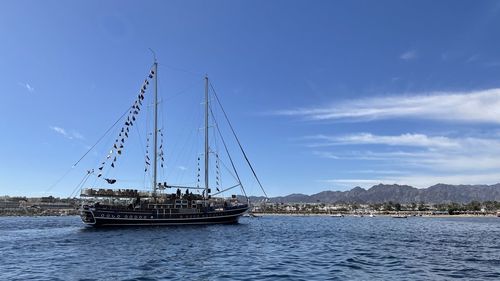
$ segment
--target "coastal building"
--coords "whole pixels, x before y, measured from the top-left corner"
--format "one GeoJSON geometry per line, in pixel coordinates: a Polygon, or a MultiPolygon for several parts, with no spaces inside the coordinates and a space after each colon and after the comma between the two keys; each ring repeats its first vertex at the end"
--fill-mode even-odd
{"type": "Polygon", "coordinates": [[[3,200],[1,201],[0,202],[0,211],[13,211],[21,209],[19,201],[11,201],[3,200]]]}

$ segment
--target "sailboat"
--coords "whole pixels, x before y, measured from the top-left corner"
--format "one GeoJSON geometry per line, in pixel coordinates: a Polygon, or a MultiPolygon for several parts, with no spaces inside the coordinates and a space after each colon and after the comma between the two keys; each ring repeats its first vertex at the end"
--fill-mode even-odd
{"type": "MultiPolygon", "coordinates": [[[[121,155],[124,142],[128,136],[129,129],[133,124],[138,116],[150,82],[154,88],[154,125],[152,151],[152,160],[146,153],[146,171],[148,166],[152,166],[152,186],[150,190],[126,189],[111,189],[99,187],[89,188],[81,188],[80,197],[85,199],[80,208],[81,219],[86,225],[99,226],[137,226],[172,225],[227,224],[237,223],[239,218],[249,209],[249,201],[230,155],[231,164],[237,179],[237,184],[226,188],[218,187],[216,192],[212,192],[209,182],[209,158],[212,151],[209,147],[209,114],[215,118],[211,112],[209,93],[209,81],[207,76],[204,77],[205,86],[204,105],[204,186],[185,186],[171,185],[166,182],[159,182],[158,173],[159,160],[162,168],[164,158],[162,143],[158,145],[159,134],[164,135],[158,128],[158,65],[156,58],[132,107],[121,131],[106,159],[98,169],[87,172],[87,179],[92,174],[109,184],[114,184],[118,181],[114,179],[104,178],[103,171],[106,163],[113,168],[117,157],[121,155]],[[240,187],[245,194],[246,202],[240,202],[238,196],[234,195],[227,198],[217,196],[236,187],[240,187]],[[197,190],[199,194],[193,194],[191,190],[197,190]],[[169,194],[168,190],[176,190],[169,194]]],[[[251,165],[217,96],[216,100],[221,107],[228,123],[246,160],[259,184],[262,187],[251,165]]],[[[200,183],[200,166],[198,166],[198,183],[200,183]]],[[[226,145],[223,141],[226,152],[230,154],[226,145]]]]}

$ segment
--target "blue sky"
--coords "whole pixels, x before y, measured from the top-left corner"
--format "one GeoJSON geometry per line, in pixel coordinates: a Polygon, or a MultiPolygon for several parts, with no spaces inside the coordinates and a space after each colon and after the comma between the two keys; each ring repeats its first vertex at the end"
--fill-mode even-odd
{"type": "MultiPolygon", "coordinates": [[[[39,1],[3,1],[0,11],[0,75],[2,120],[0,124],[0,194],[41,196],[47,194],[68,196],[87,170],[98,167],[115,137],[113,132],[73,170],[69,168],[131,104],[152,63],[150,47],[156,51],[160,64],[159,88],[165,113],[161,120],[166,132],[167,170],[161,175],[173,183],[189,182],[195,173],[196,165],[184,140],[200,133],[186,128],[197,126],[203,89],[203,74],[208,73],[269,195],[300,193],[312,194],[324,190],[346,190],[358,185],[366,188],[378,183],[396,183],[424,187],[439,183],[490,184],[500,182],[500,7],[499,1],[172,1],[87,1],[83,2],[39,1]]],[[[143,156],[131,152],[129,161],[137,164],[121,165],[123,182],[130,187],[142,178],[143,156]]],[[[251,194],[261,195],[254,181],[247,185],[251,194]]],[[[139,149],[144,143],[130,141],[139,149]]],[[[88,184],[101,185],[94,180],[88,184]]]]}

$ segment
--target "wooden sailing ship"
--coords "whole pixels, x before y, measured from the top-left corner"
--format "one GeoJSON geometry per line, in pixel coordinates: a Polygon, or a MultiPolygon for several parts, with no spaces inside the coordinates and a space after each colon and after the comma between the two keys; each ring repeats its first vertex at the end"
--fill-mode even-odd
{"type": "MultiPolygon", "coordinates": [[[[205,75],[204,114],[204,186],[173,186],[165,182],[159,182],[158,173],[159,159],[163,160],[163,143],[158,147],[159,134],[164,135],[158,128],[158,64],[156,59],[132,107],[121,131],[106,159],[96,171],[88,171],[87,178],[93,175],[109,184],[114,184],[118,181],[114,179],[104,178],[103,173],[105,163],[114,168],[116,158],[122,154],[123,146],[129,132],[139,114],[148,87],[151,83],[154,88],[154,125],[152,151],[152,159],[146,154],[146,170],[152,165],[152,187],[149,191],[127,188],[113,189],[98,187],[81,189],[80,196],[85,199],[80,210],[82,222],[91,226],[179,225],[212,224],[218,223],[226,224],[237,223],[240,216],[244,214],[249,208],[248,197],[245,202],[240,202],[235,194],[228,198],[218,197],[222,193],[239,186],[246,195],[232,159],[231,165],[237,176],[238,184],[226,188],[218,187],[216,192],[212,192],[209,183],[209,159],[210,155],[209,146],[209,116],[211,109],[209,105],[209,80],[205,75]],[[192,190],[198,190],[203,193],[193,194],[192,190]]],[[[243,154],[248,164],[261,187],[260,183],[224,111],[225,116],[243,154]]]]}

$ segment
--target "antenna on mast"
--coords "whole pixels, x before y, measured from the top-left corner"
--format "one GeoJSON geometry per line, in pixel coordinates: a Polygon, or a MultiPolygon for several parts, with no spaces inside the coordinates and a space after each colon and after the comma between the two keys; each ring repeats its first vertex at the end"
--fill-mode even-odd
{"type": "Polygon", "coordinates": [[[156,53],[154,52],[155,51],[150,48],[148,48],[151,52],[153,56],[154,62],[155,64],[157,62],[156,55],[156,53]]]}

